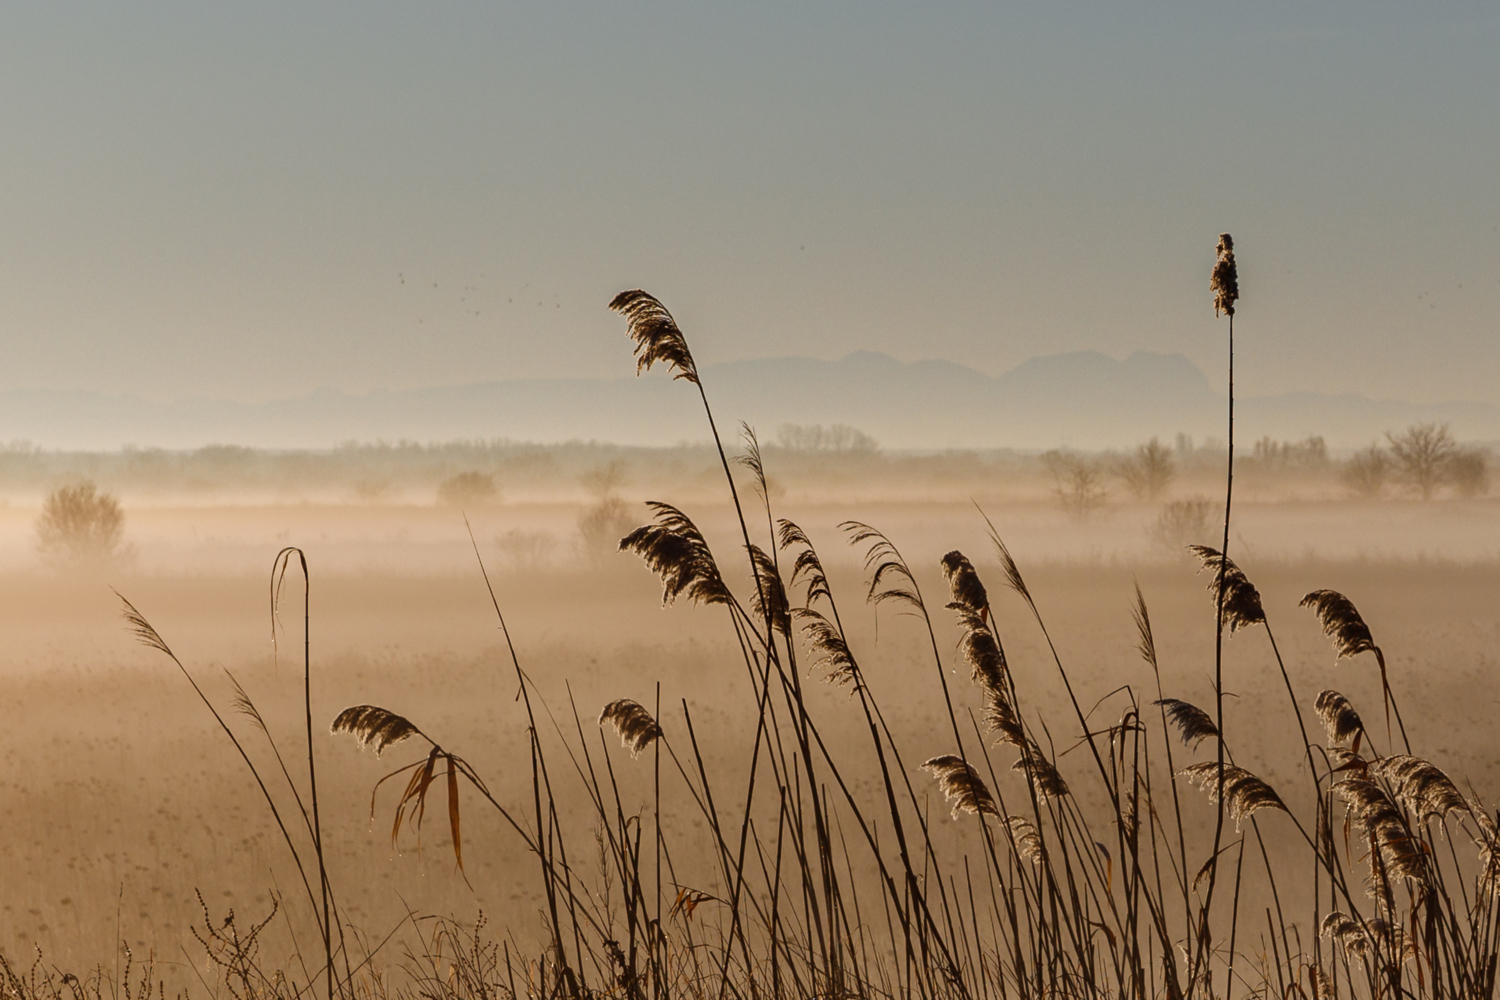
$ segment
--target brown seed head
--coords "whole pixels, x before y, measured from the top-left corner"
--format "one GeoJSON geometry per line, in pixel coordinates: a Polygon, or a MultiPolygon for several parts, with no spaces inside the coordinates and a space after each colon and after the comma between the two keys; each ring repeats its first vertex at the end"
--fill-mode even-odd
{"type": "Polygon", "coordinates": [[[1233,248],[1233,241],[1230,234],[1222,233],[1217,248],[1217,258],[1211,276],[1210,287],[1214,294],[1214,304],[1217,317],[1220,313],[1233,317],[1235,309],[1234,304],[1239,296],[1237,277],[1237,268],[1233,248]]]}

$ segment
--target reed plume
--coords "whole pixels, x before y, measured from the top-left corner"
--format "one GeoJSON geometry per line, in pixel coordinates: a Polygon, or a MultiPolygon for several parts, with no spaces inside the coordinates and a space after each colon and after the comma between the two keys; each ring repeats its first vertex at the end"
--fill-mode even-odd
{"type": "Polygon", "coordinates": [[[811,665],[813,669],[822,670],[828,683],[851,685],[856,691],[862,683],[859,668],[845,639],[833,622],[819,612],[803,607],[793,612],[801,623],[800,629],[805,640],[815,655],[811,665]]]}
{"type": "Polygon", "coordinates": [[[1395,903],[1391,885],[1393,879],[1407,879],[1424,888],[1428,882],[1424,846],[1408,827],[1398,806],[1377,782],[1368,777],[1350,777],[1334,783],[1333,790],[1345,804],[1348,815],[1356,820],[1372,846],[1369,862],[1371,894],[1389,910],[1395,903]]]}
{"type": "Polygon", "coordinates": [[[413,736],[426,736],[406,718],[379,707],[370,705],[358,705],[342,710],[330,726],[330,733],[346,733],[354,737],[361,749],[373,749],[377,757],[389,746],[403,741],[413,736]]]}
{"type": "Polygon", "coordinates": [[[981,682],[986,689],[1004,698],[1006,690],[1007,664],[1003,650],[981,612],[974,609],[965,603],[955,601],[947,606],[956,612],[962,633],[959,643],[960,650],[966,662],[970,665],[972,678],[981,682]]]}
{"type": "Polygon", "coordinates": [[[1265,615],[1258,590],[1253,586],[1240,568],[1230,559],[1223,556],[1220,551],[1204,545],[1193,545],[1188,548],[1200,560],[1202,569],[1212,571],[1208,590],[1217,605],[1220,601],[1222,587],[1222,623],[1231,633],[1240,628],[1265,622],[1265,615]]]}
{"type": "Polygon", "coordinates": [[[1168,698],[1156,700],[1155,704],[1163,708],[1170,722],[1175,725],[1185,746],[1195,750],[1206,739],[1216,737],[1219,731],[1212,718],[1206,711],[1184,701],[1168,698]]]}
{"type": "Polygon", "coordinates": [[[791,628],[791,616],[784,586],[773,558],[757,545],[750,544],[749,554],[758,585],[752,597],[752,608],[758,620],[769,622],[772,629],[784,635],[789,635],[791,628]]]}
{"type": "Polygon", "coordinates": [[[943,555],[941,563],[945,576],[949,583],[953,602],[984,618],[988,613],[988,600],[986,590],[970,560],[959,551],[955,550],[943,555]]]}
{"type": "Polygon", "coordinates": [[[612,724],[624,747],[630,750],[633,757],[638,757],[640,753],[663,735],[661,727],[645,707],[632,699],[618,699],[606,705],[601,712],[598,722],[601,726],[607,723],[612,724]]]}
{"type": "Polygon", "coordinates": [[[1310,607],[1318,619],[1326,635],[1333,639],[1338,659],[1354,656],[1358,653],[1377,650],[1370,630],[1351,601],[1342,594],[1332,590],[1322,589],[1306,594],[1299,603],[1299,607],[1310,607]]]}
{"type": "Polygon", "coordinates": [[[1315,704],[1315,709],[1325,728],[1329,741],[1340,744],[1352,739],[1351,752],[1357,755],[1364,727],[1359,714],[1344,695],[1334,690],[1325,690],[1318,695],[1315,704]]]}
{"type": "Polygon", "coordinates": [[[1238,829],[1243,820],[1265,809],[1278,809],[1284,812],[1289,811],[1276,792],[1268,784],[1245,769],[1232,764],[1222,764],[1222,781],[1220,764],[1210,761],[1186,766],[1180,773],[1202,789],[1208,796],[1211,802],[1218,801],[1221,787],[1224,802],[1238,829]]]}
{"type": "Polygon", "coordinates": [[[1210,287],[1214,295],[1215,316],[1222,314],[1232,317],[1235,311],[1234,304],[1239,296],[1237,277],[1237,268],[1233,248],[1233,239],[1229,233],[1222,233],[1219,238],[1217,249],[1217,258],[1211,274],[1210,287]]]}
{"type": "Polygon", "coordinates": [[[1425,823],[1430,819],[1442,819],[1454,811],[1470,812],[1470,804],[1444,772],[1429,761],[1410,755],[1395,755],[1370,763],[1369,770],[1371,774],[1390,783],[1396,800],[1425,823]]]}
{"type": "Polygon", "coordinates": [[[732,599],[705,540],[690,518],[670,504],[652,501],[647,504],[655,513],[654,522],[636,529],[620,540],[619,550],[635,552],[663,580],[663,605],[673,603],[677,597],[684,594],[696,604],[730,604],[732,599]]]}
{"type": "Polygon", "coordinates": [[[993,796],[975,769],[960,757],[953,755],[942,755],[925,761],[922,768],[933,775],[945,797],[952,805],[952,815],[955,819],[962,813],[999,815],[993,796]]]}
{"type": "Polygon", "coordinates": [[[669,311],[657,298],[642,290],[636,289],[621,292],[610,301],[609,308],[622,314],[627,319],[627,332],[636,345],[634,351],[637,362],[637,375],[648,370],[657,362],[665,363],[674,373],[673,377],[694,384],[699,383],[696,365],[682,333],[669,311]]]}
{"type": "Polygon", "coordinates": [[[1015,815],[1008,818],[1006,822],[1013,845],[1020,856],[1035,863],[1042,863],[1043,853],[1041,841],[1034,824],[1024,816],[1015,815]]]}
{"type": "Polygon", "coordinates": [[[795,586],[801,581],[806,580],[805,605],[810,606],[819,598],[831,600],[831,592],[823,566],[810,540],[802,529],[792,521],[781,519],[778,523],[778,541],[782,550],[799,547],[789,580],[795,586]]]}

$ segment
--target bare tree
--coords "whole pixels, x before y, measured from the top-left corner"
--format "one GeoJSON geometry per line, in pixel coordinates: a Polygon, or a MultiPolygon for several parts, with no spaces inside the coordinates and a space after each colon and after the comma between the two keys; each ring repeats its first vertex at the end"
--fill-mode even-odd
{"type": "Polygon", "coordinates": [[[1138,446],[1132,454],[1121,461],[1117,467],[1117,474],[1124,479],[1128,489],[1138,497],[1155,501],[1176,475],[1171,451],[1154,436],[1146,443],[1138,446]]]}
{"type": "Polygon", "coordinates": [[[1372,445],[1355,453],[1345,462],[1341,471],[1341,477],[1344,483],[1352,492],[1364,497],[1376,497],[1381,493],[1389,477],[1391,462],[1390,456],[1378,445],[1372,445]]]}
{"type": "Polygon", "coordinates": [[[1424,500],[1430,499],[1435,489],[1449,478],[1451,461],[1457,452],[1457,446],[1446,424],[1425,423],[1412,425],[1401,436],[1386,435],[1394,461],[1403,480],[1417,489],[1424,500]]]}
{"type": "Polygon", "coordinates": [[[1458,451],[1451,459],[1449,465],[1450,479],[1460,495],[1469,498],[1485,495],[1489,488],[1489,475],[1487,452],[1477,448],[1466,448],[1458,451]]]}
{"type": "Polygon", "coordinates": [[[1058,451],[1047,452],[1043,457],[1056,482],[1054,493],[1062,507],[1076,517],[1084,518],[1103,505],[1107,495],[1104,471],[1098,461],[1058,451]]]}

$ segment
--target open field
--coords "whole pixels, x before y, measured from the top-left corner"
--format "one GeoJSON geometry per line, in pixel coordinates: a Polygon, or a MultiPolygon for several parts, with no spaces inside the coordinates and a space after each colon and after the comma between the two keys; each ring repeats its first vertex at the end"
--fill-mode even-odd
{"type": "MultiPolygon", "coordinates": [[[[375,944],[411,913],[473,921],[481,911],[525,952],[543,946],[541,879],[517,838],[464,792],[465,880],[455,868],[442,809],[392,849],[388,827],[396,790],[387,787],[370,823],[370,786],[418,752],[398,745],[380,761],[325,728],[342,707],[367,702],[400,711],[476,767],[499,799],[525,806],[531,787],[525,716],[459,511],[423,505],[216,505],[129,509],[130,564],[95,573],[64,573],[42,566],[32,548],[33,507],[0,508],[0,608],[7,645],[0,686],[5,722],[0,740],[0,952],[24,962],[34,946],[64,969],[113,962],[115,932],[141,956],[154,953],[169,987],[193,985],[204,961],[189,926],[202,921],[196,889],[216,916],[263,917],[275,892],[284,910],[267,934],[263,963],[295,972],[319,948],[287,854],[245,768],[169,660],[128,637],[110,584],[136,604],[224,710],[232,696],[227,668],[253,697],[295,770],[301,720],[300,622],[295,599],[284,612],[281,660],[273,660],[268,597],[270,559],[283,544],[304,547],[312,568],[312,689],[322,811],[332,881],[347,924],[375,944]]],[[[1259,588],[1294,684],[1306,701],[1327,686],[1345,691],[1384,741],[1378,674],[1360,659],[1337,663],[1313,616],[1295,605],[1306,591],[1329,586],[1352,597],[1384,648],[1412,744],[1492,805],[1500,796],[1500,764],[1489,739],[1500,691],[1494,668],[1500,637],[1500,519],[1493,501],[1251,503],[1236,509],[1235,556],[1259,588]]],[[[470,515],[523,666],[570,741],[578,741],[569,696],[599,761],[598,708],[620,696],[660,705],[669,736],[682,730],[682,699],[691,710],[709,768],[733,789],[754,739],[753,695],[722,608],[660,605],[660,584],[631,556],[589,554],[576,541],[584,502],[488,506],[470,515]],[[552,545],[521,559],[498,540],[513,530],[550,536],[552,545]]],[[[1127,683],[1148,703],[1156,684],[1135,651],[1132,581],[1138,581],[1151,609],[1166,695],[1212,704],[1213,628],[1204,575],[1148,538],[1154,508],[1122,504],[1080,521],[1043,502],[1015,502],[987,509],[1014,552],[1086,707],[1127,683]]],[[[884,529],[918,572],[957,701],[976,711],[937,559],[954,547],[969,553],[989,587],[1016,682],[1065,750],[1076,730],[1042,638],[1014,594],[1001,594],[1001,573],[972,505],[861,500],[785,507],[819,545],[871,691],[884,699],[895,740],[917,762],[952,745],[925,632],[914,618],[863,609],[864,574],[834,526],[852,516],[884,529]]],[[[1262,636],[1251,631],[1228,643],[1226,720],[1240,762],[1310,809],[1290,708],[1262,636]]],[[[860,759],[861,720],[845,689],[812,684],[808,704],[859,786],[873,793],[875,777],[860,759]]],[[[553,760],[563,824],[588,841],[592,815],[561,750],[553,760]]],[[[690,505],[738,589],[728,508],[690,505]]],[[[724,896],[708,854],[673,858],[681,882],[724,896]]],[[[937,837],[974,852],[925,776],[911,775],[930,802],[937,837]]],[[[663,795],[664,822],[689,839],[703,827],[684,798],[663,795]]],[[[648,790],[612,734],[603,740],[636,808],[648,790]]],[[[275,766],[247,718],[230,717],[261,766],[275,766]]],[[[1300,846],[1279,832],[1266,820],[1272,850],[1294,860],[1300,846]]],[[[1214,809],[1192,792],[1184,810],[1211,830],[1214,809]]],[[[1119,696],[1098,709],[1101,726],[1120,717],[1119,696]]],[[[1077,752],[1061,760],[1065,771],[1084,767],[1077,752]]],[[[381,960],[399,963],[398,943],[381,960]]]]}

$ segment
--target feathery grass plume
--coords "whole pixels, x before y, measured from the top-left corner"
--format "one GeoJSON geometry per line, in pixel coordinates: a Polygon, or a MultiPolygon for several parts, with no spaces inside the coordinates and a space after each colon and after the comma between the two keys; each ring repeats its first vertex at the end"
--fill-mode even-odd
{"type": "Polygon", "coordinates": [[[1000,734],[997,742],[1022,748],[1026,746],[1028,738],[1025,734],[1019,717],[1002,689],[987,687],[985,718],[990,730],[1000,734]]]}
{"type": "Polygon", "coordinates": [[[1338,660],[1376,649],[1370,630],[1351,601],[1343,595],[1333,590],[1323,589],[1308,593],[1299,603],[1299,607],[1311,607],[1327,635],[1333,639],[1338,660]]]}
{"type": "Polygon", "coordinates": [[[793,586],[805,578],[807,589],[804,603],[810,607],[819,597],[831,600],[831,592],[823,566],[809,538],[797,524],[782,518],[778,523],[778,537],[780,546],[784,551],[794,546],[800,546],[789,580],[793,586]]]}
{"type": "Polygon", "coordinates": [[[893,544],[883,533],[871,526],[858,521],[845,521],[838,526],[849,535],[849,545],[854,546],[869,543],[864,562],[864,569],[870,573],[867,602],[877,605],[893,600],[921,611],[923,607],[912,572],[893,544]]]}
{"type": "Polygon", "coordinates": [[[1026,775],[1038,795],[1045,798],[1059,799],[1070,794],[1070,788],[1056,767],[1042,752],[1038,744],[1033,740],[1026,737],[1019,746],[1022,755],[1012,766],[1011,770],[1026,775]]]}
{"type": "Polygon", "coordinates": [[[833,622],[820,613],[803,607],[792,612],[801,623],[803,637],[816,655],[810,667],[823,671],[829,683],[851,685],[856,691],[862,684],[859,668],[846,641],[833,622]]]}
{"type": "Polygon", "coordinates": [[[959,551],[953,550],[942,557],[941,564],[946,578],[950,585],[953,603],[963,606],[982,617],[987,615],[988,603],[987,592],[970,560],[959,551]]]}
{"type": "Polygon", "coordinates": [[[1008,586],[1025,600],[1034,610],[1034,603],[1017,565],[1008,548],[991,524],[987,529],[994,547],[1001,562],[1003,572],[1008,586]]]}
{"type": "Polygon", "coordinates": [[[408,719],[380,707],[369,705],[359,705],[347,708],[338,714],[330,727],[330,733],[348,733],[354,737],[361,749],[373,749],[377,757],[389,746],[403,741],[412,736],[425,736],[408,719]]]}
{"type": "Polygon", "coordinates": [[[1024,816],[1015,815],[1007,818],[1006,823],[1013,846],[1020,856],[1035,863],[1040,863],[1043,857],[1042,846],[1035,825],[1024,816]]]}
{"type": "Polygon", "coordinates": [[[949,604],[948,608],[955,611],[963,632],[959,645],[962,654],[971,668],[973,678],[982,682],[986,689],[1000,693],[1003,698],[1006,686],[1007,663],[1003,652],[992,630],[988,627],[982,614],[965,603],[956,601],[949,604]]]}
{"type": "Polygon", "coordinates": [[[618,699],[606,705],[601,712],[598,722],[601,726],[607,722],[612,724],[620,738],[623,746],[629,749],[634,757],[638,757],[640,753],[663,735],[660,725],[641,704],[631,699],[618,699]]]}
{"type": "Polygon", "coordinates": [[[1356,820],[1378,854],[1370,857],[1370,894],[1388,908],[1395,904],[1391,884],[1394,879],[1407,879],[1425,888],[1429,882],[1425,859],[1425,847],[1409,828],[1397,805],[1377,782],[1367,777],[1349,777],[1333,784],[1332,789],[1345,804],[1348,814],[1356,820]]]}
{"type": "Polygon", "coordinates": [[[143,644],[167,655],[175,660],[175,655],[160,635],[127,598],[114,591],[124,605],[122,615],[133,635],[143,644]]]}
{"type": "Polygon", "coordinates": [[[993,797],[975,769],[961,758],[955,755],[943,755],[927,760],[921,767],[933,775],[945,797],[952,805],[952,816],[956,819],[961,812],[999,815],[993,797]]]}
{"type": "Polygon", "coordinates": [[[790,635],[791,619],[786,592],[774,561],[764,550],[752,543],[749,547],[750,558],[758,583],[752,599],[752,608],[757,620],[764,621],[769,619],[772,628],[784,635],[790,635]]]}
{"type": "Polygon", "coordinates": [[[1329,976],[1322,968],[1315,964],[1310,963],[1305,966],[1310,990],[1310,1000],[1332,1000],[1335,996],[1333,985],[1329,976]]]}
{"type": "MultiPolygon", "coordinates": [[[[1262,810],[1269,808],[1289,812],[1277,793],[1265,782],[1248,771],[1235,765],[1226,763],[1223,767],[1223,791],[1225,804],[1238,829],[1243,820],[1262,810]]],[[[1210,761],[1187,766],[1180,772],[1207,794],[1211,802],[1217,801],[1220,783],[1218,762],[1210,761]]]]}
{"type": "Polygon", "coordinates": [[[1153,674],[1159,678],[1159,670],[1156,649],[1147,606],[1138,584],[1135,586],[1136,602],[1132,609],[1132,618],[1137,628],[1139,638],[1137,649],[1144,661],[1152,667],[1153,674]]]}
{"type": "Polygon", "coordinates": [[[1221,314],[1233,317],[1235,310],[1234,304],[1239,296],[1237,277],[1237,268],[1233,248],[1233,240],[1229,232],[1220,235],[1217,247],[1217,258],[1211,274],[1210,287],[1214,294],[1214,303],[1216,316],[1221,314]]]}
{"type": "Polygon", "coordinates": [[[1393,788],[1396,800],[1417,816],[1422,824],[1431,819],[1442,819],[1454,811],[1470,812],[1470,804],[1444,772],[1429,761],[1411,755],[1394,755],[1370,763],[1368,767],[1371,774],[1388,782],[1393,788]]]}
{"type": "Polygon", "coordinates": [[[1226,559],[1218,550],[1202,545],[1193,545],[1188,548],[1201,561],[1201,570],[1211,570],[1208,591],[1217,605],[1219,599],[1220,573],[1222,563],[1223,597],[1223,623],[1231,633],[1239,628],[1266,622],[1259,592],[1250,582],[1241,569],[1230,559],[1226,559]]]}
{"type": "Polygon", "coordinates": [[[609,308],[622,314],[627,319],[627,333],[636,343],[637,375],[649,369],[658,361],[665,363],[674,371],[674,379],[682,379],[693,384],[699,384],[696,366],[682,333],[666,307],[653,296],[641,289],[622,291],[610,301],[609,308]]]}
{"type": "Polygon", "coordinates": [[[1352,739],[1351,752],[1357,755],[1364,727],[1359,714],[1344,695],[1334,690],[1325,690],[1318,695],[1315,704],[1315,709],[1325,728],[1329,741],[1336,743],[1343,743],[1352,739]]]}
{"type": "Polygon", "coordinates": [[[1362,959],[1368,955],[1370,944],[1364,925],[1359,921],[1339,911],[1331,911],[1322,921],[1319,929],[1321,937],[1334,941],[1349,954],[1362,959]]]}
{"type": "Polygon", "coordinates": [[[1191,749],[1196,749],[1204,740],[1218,735],[1217,726],[1207,712],[1189,703],[1176,699],[1160,699],[1154,703],[1164,709],[1170,722],[1177,727],[1183,743],[1191,749]]]}
{"type": "Polygon", "coordinates": [[[684,594],[697,604],[730,604],[732,598],[723,582],[709,548],[701,533],[687,516],[670,504],[652,501],[646,505],[654,511],[654,522],[636,529],[620,540],[619,550],[636,552],[663,581],[663,605],[673,603],[677,597],[684,594]]]}

